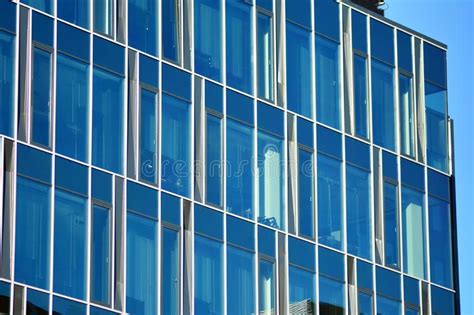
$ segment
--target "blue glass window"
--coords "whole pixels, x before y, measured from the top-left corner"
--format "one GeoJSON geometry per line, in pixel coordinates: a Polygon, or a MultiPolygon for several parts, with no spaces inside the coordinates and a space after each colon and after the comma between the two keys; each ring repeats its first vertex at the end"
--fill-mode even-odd
{"type": "Polygon", "coordinates": [[[141,88],[140,115],[140,131],[139,135],[140,153],[140,179],[155,184],[157,183],[157,103],[157,94],[146,89],[141,88]]]}
{"type": "Polygon", "coordinates": [[[447,121],[447,91],[438,86],[425,81],[425,98],[426,120],[427,144],[427,155],[428,165],[429,165],[443,171],[447,171],[448,165],[447,146],[448,142],[447,121]]]}
{"type": "Polygon", "coordinates": [[[53,12],[53,1],[51,0],[21,0],[21,2],[34,8],[49,14],[52,14],[53,12]]]}
{"type": "Polygon", "coordinates": [[[9,136],[13,136],[13,112],[14,82],[14,62],[15,40],[15,36],[0,30],[0,73],[2,74],[0,77],[0,134],[4,134],[9,136]]]}
{"type": "MultiPolygon", "coordinates": [[[[30,289],[29,290],[28,288],[27,293],[26,314],[30,315],[31,314],[36,314],[40,315],[49,313],[49,294],[43,292],[30,289]]],[[[8,311],[5,312],[8,313],[8,311]]]]}
{"type": "Polygon", "coordinates": [[[128,42],[130,46],[139,49],[152,55],[157,55],[158,21],[158,7],[157,0],[149,0],[145,1],[139,0],[128,0],[128,42]]]}
{"type": "Polygon", "coordinates": [[[226,227],[227,225],[227,243],[237,246],[240,248],[244,248],[250,251],[255,251],[255,240],[254,225],[250,222],[239,219],[233,216],[227,216],[226,227]]]}
{"type": "Polygon", "coordinates": [[[320,36],[316,36],[316,100],[317,120],[320,122],[335,128],[340,128],[339,82],[339,46],[337,43],[320,36]]]}
{"type": "Polygon", "coordinates": [[[381,267],[376,267],[376,282],[377,292],[386,296],[397,300],[401,300],[401,283],[400,274],[381,267]]]}
{"type": "Polygon", "coordinates": [[[319,263],[319,274],[342,282],[345,280],[344,271],[344,256],[341,254],[332,250],[322,247],[318,247],[319,263]]]}
{"type": "Polygon", "coordinates": [[[372,315],[373,313],[373,298],[371,294],[369,294],[362,292],[358,292],[358,311],[359,315],[372,315]]]}
{"type": "Polygon", "coordinates": [[[372,63],[372,109],[373,131],[374,143],[391,150],[395,150],[395,117],[393,68],[392,67],[374,60],[372,63]]]}
{"type": "Polygon", "coordinates": [[[89,0],[58,0],[57,3],[58,17],[62,19],[75,24],[79,26],[84,28],[88,28],[89,24],[89,0]]]}
{"type": "Polygon", "coordinates": [[[318,152],[327,154],[328,155],[342,160],[342,139],[341,134],[330,129],[317,125],[317,148],[318,152]]]}
{"type": "Polygon", "coordinates": [[[396,300],[391,299],[378,295],[377,298],[377,315],[401,315],[402,313],[401,306],[401,302],[396,300]]]}
{"type": "Polygon", "coordinates": [[[257,83],[258,97],[272,101],[274,97],[274,67],[273,44],[273,34],[272,17],[268,15],[258,12],[257,16],[257,83]]]}
{"type": "Polygon", "coordinates": [[[298,183],[299,187],[298,191],[299,195],[299,233],[304,236],[311,238],[314,238],[314,221],[315,217],[314,210],[314,196],[313,173],[313,153],[301,148],[298,151],[298,183]]]}
{"type": "Polygon", "coordinates": [[[1,28],[8,31],[12,33],[16,33],[16,13],[17,5],[16,3],[8,2],[5,1],[0,4],[0,28],[1,28]]]}
{"type": "Polygon", "coordinates": [[[166,193],[161,193],[161,220],[170,223],[176,226],[180,226],[181,207],[181,203],[180,198],[166,193]]]}
{"type": "Polygon", "coordinates": [[[92,217],[91,228],[92,232],[91,241],[91,300],[95,302],[107,305],[110,304],[111,262],[111,226],[110,209],[94,204],[92,208],[92,217]]]}
{"type": "Polygon", "coordinates": [[[184,196],[188,196],[190,192],[191,178],[190,180],[191,170],[191,165],[190,161],[191,155],[190,126],[190,104],[177,98],[163,93],[162,108],[162,173],[161,178],[162,188],[167,190],[184,196]]]}
{"type": "Polygon", "coordinates": [[[153,189],[148,187],[131,181],[127,181],[127,209],[135,212],[150,218],[158,219],[158,195],[157,191],[153,189]]]}
{"type": "Polygon", "coordinates": [[[319,308],[320,314],[343,315],[345,307],[344,294],[344,290],[345,286],[343,282],[340,282],[320,275],[319,280],[319,308]]]}
{"type": "Polygon", "coordinates": [[[232,315],[249,315],[255,313],[255,277],[253,253],[233,246],[228,246],[227,251],[227,314],[232,315]]]}
{"type": "Polygon", "coordinates": [[[163,57],[169,60],[179,63],[180,57],[180,0],[163,0],[162,3],[162,51],[163,57]]]}
{"type": "Polygon", "coordinates": [[[289,314],[294,315],[301,314],[300,309],[305,309],[304,313],[312,314],[316,313],[316,307],[315,303],[316,299],[315,284],[315,277],[314,273],[290,264],[289,269],[289,294],[290,310],[289,314]]]}
{"type": "Polygon", "coordinates": [[[53,313],[59,315],[81,315],[86,314],[86,307],[88,307],[84,304],[80,303],[67,299],[56,296],[54,296],[53,299],[53,313]]]}
{"type": "Polygon", "coordinates": [[[258,249],[259,253],[263,254],[269,257],[275,257],[276,253],[275,234],[273,230],[266,228],[262,226],[258,226],[258,249]]]}
{"type": "Polygon", "coordinates": [[[226,69],[227,73],[226,77],[228,85],[250,94],[252,93],[253,82],[252,67],[252,28],[251,7],[247,1],[243,0],[226,0],[226,69]]]}
{"type": "Polygon", "coordinates": [[[38,44],[37,43],[45,45],[51,49],[54,45],[54,20],[51,18],[45,15],[35,11],[32,11],[32,26],[31,38],[34,44],[38,44]]]}
{"type": "Polygon", "coordinates": [[[402,74],[399,74],[399,100],[400,122],[400,138],[401,152],[409,156],[415,156],[415,132],[414,109],[413,103],[412,84],[412,78],[402,74]]]}
{"type": "Polygon", "coordinates": [[[195,71],[200,74],[215,80],[217,81],[221,81],[221,73],[222,55],[221,38],[222,10],[220,1],[208,0],[196,0],[194,3],[194,37],[195,59],[195,71]]]}
{"type": "Polygon", "coordinates": [[[208,113],[206,116],[206,201],[209,203],[219,207],[222,206],[222,119],[215,115],[208,113]]]}
{"type": "Polygon", "coordinates": [[[93,59],[94,65],[96,65],[106,69],[123,77],[125,76],[125,49],[121,46],[110,41],[104,39],[100,37],[94,36],[93,39],[93,59]]]}
{"type": "Polygon", "coordinates": [[[156,281],[150,281],[150,279],[157,279],[157,222],[136,213],[128,211],[127,216],[127,275],[126,281],[127,285],[126,299],[127,313],[134,315],[151,315],[157,313],[156,298],[157,300],[157,288],[156,281]]]}
{"type": "Polygon", "coordinates": [[[162,314],[175,315],[179,314],[180,298],[179,300],[180,285],[179,268],[180,270],[179,257],[179,232],[173,229],[163,227],[162,232],[162,276],[161,280],[162,294],[162,314]]]}
{"type": "Polygon", "coordinates": [[[424,66],[425,75],[425,79],[442,87],[446,87],[447,83],[447,62],[446,51],[436,47],[426,42],[425,42],[423,47],[425,67],[424,66]]]}
{"type": "Polygon", "coordinates": [[[3,301],[0,305],[0,312],[5,313],[3,314],[8,314],[10,310],[11,290],[11,284],[3,281],[0,281],[0,301],[3,301]]]}
{"type": "Polygon", "coordinates": [[[398,204],[398,189],[397,185],[388,182],[384,182],[383,194],[384,218],[384,237],[385,243],[384,247],[385,257],[385,265],[398,269],[399,269],[399,227],[398,204]]]}
{"type": "Polygon", "coordinates": [[[106,71],[95,68],[93,82],[93,119],[92,142],[92,164],[99,167],[118,173],[122,173],[123,169],[123,119],[124,115],[123,96],[123,78],[106,71]]]}
{"type": "Polygon", "coordinates": [[[103,35],[113,36],[114,28],[114,17],[113,4],[113,0],[94,0],[94,31],[100,33],[105,34],[103,35]]]}
{"type": "Polygon", "coordinates": [[[315,271],[315,248],[314,244],[308,242],[298,238],[290,237],[288,239],[288,254],[289,264],[297,266],[311,271],[315,271]]]}
{"type": "Polygon", "coordinates": [[[271,261],[264,259],[259,259],[259,310],[259,314],[268,314],[270,315],[275,314],[276,305],[275,270],[275,263],[271,261]]]}
{"type": "Polygon", "coordinates": [[[363,289],[372,290],[373,288],[373,265],[369,263],[365,262],[361,260],[357,260],[357,285],[359,289],[363,289]]]}
{"type": "Polygon", "coordinates": [[[103,201],[104,202],[110,204],[112,203],[112,175],[104,172],[99,171],[95,169],[92,169],[92,198],[103,201]]]}
{"type": "Polygon", "coordinates": [[[102,308],[96,307],[95,307],[91,305],[90,310],[90,315],[115,315],[116,313],[107,310],[102,308]]]}
{"type": "Polygon", "coordinates": [[[175,67],[162,63],[162,89],[169,94],[177,96],[187,101],[191,102],[191,76],[190,74],[175,67]]]}
{"type": "Polygon", "coordinates": [[[206,80],[205,83],[205,103],[206,109],[210,109],[218,113],[223,113],[223,87],[219,85],[212,82],[206,80]]]}
{"type": "Polygon", "coordinates": [[[86,266],[87,248],[86,244],[87,226],[87,199],[78,195],[73,194],[56,188],[55,199],[54,228],[54,262],[53,287],[54,291],[66,295],[80,299],[86,299],[86,266]]]}
{"type": "Polygon", "coordinates": [[[315,26],[316,32],[322,34],[335,40],[339,42],[339,5],[336,1],[332,0],[314,0],[315,26]]]}
{"type": "Polygon", "coordinates": [[[214,239],[223,240],[223,216],[222,212],[216,211],[209,208],[198,205],[195,205],[194,211],[195,213],[194,218],[195,228],[195,232],[200,234],[209,236],[214,239]]]}
{"type": "Polygon", "coordinates": [[[352,43],[353,49],[358,50],[362,52],[367,53],[367,17],[366,15],[355,10],[351,10],[352,14],[352,43]]]}
{"type": "Polygon", "coordinates": [[[313,116],[312,105],[312,90],[311,67],[308,66],[311,64],[310,47],[310,31],[296,25],[290,22],[286,22],[286,49],[287,79],[287,104],[288,109],[310,118],[313,116]]]}
{"type": "Polygon", "coordinates": [[[58,53],[57,61],[56,124],[56,151],[59,153],[81,161],[86,162],[88,157],[88,118],[89,76],[88,65],[76,59],[58,53]]]}
{"type": "Polygon", "coordinates": [[[411,36],[403,32],[399,31],[397,31],[397,41],[398,63],[398,67],[405,70],[409,72],[412,72],[412,53],[411,36]]]}
{"type": "Polygon", "coordinates": [[[32,141],[38,144],[46,147],[50,147],[50,123],[51,119],[50,115],[51,105],[51,53],[49,52],[35,47],[33,50],[33,63],[32,86],[32,141]]]}
{"type": "Polygon", "coordinates": [[[387,25],[374,19],[370,19],[371,43],[371,50],[372,56],[376,58],[389,64],[394,65],[394,39],[393,28],[387,25]]]}
{"type": "Polygon", "coordinates": [[[226,95],[226,99],[227,103],[226,106],[227,112],[227,116],[238,120],[246,123],[253,126],[254,124],[254,106],[253,99],[247,97],[242,94],[235,92],[231,90],[227,90],[226,95]]]}
{"type": "Polygon", "coordinates": [[[424,169],[422,165],[416,163],[406,159],[402,158],[401,161],[401,178],[403,184],[417,189],[421,191],[425,191],[424,169]]]}
{"type": "Polygon", "coordinates": [[[368,126],[369,117],[368,112],[368,88],[367,67],[367,63],[366,58],[358,55],[354,54],[353,62],[354,80],[354,109],[355,131],[356,135],[367,139],[369,135],[368,126]]]}
{"type": "Polygon", "coordinates": [[[254,160],[253,155],[253,128],[247,125],[228,118],[227,123],[227,204],[227,211],[237,214],[250,219],[254,218],[254,208],[253,179],[252,164],[254,160]]]}
{"type": "Polygon", "coordinates": [[[404,279],[404,291],[405,303],[408,304],[414,305],[419,307],[420,303],[419,281],[410,277],[405,276],[404,279]]]}
{"type": "Polygon", "coordinates": [[[452,315],[456,314],[455,309],[454,294],[446,290],[433,286],[431,286],[432,315],[452,315]]]}
{"type": "MultiPolygon", "coordinates": [[[[160,70],[159,67],[159,63],[157,60],[147,56],[143,54],[139,54],[139,70],[140,68],[139,79],[140,83],[143,83],[149,86],[154,88],[158,88],[160,70]]],[[[164,68],[172,68],[166,65],[164,68]]]]}
{"type": "Polygon", "coordinates": [[[311,0],[303,0],[296,2],[292,0],[285,0],[286,18],[292,21],[307,28],[311,28],[311,0]]]}

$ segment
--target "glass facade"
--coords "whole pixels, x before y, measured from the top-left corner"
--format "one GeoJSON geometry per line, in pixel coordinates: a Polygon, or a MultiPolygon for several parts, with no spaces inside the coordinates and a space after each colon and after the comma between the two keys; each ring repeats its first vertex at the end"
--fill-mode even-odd
{"type": "Polygon", "coordinates": [[[459,314],[452,134],[452,122],[448,114],[445,45],[343,1],[325,0],[119,0],[0,0],[0,314],[163,314],[234,315],[321,314],[459,314]]]}

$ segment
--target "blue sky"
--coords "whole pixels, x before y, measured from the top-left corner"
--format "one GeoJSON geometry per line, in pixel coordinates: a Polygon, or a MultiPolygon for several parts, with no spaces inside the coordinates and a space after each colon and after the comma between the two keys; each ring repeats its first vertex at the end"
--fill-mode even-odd
{"type": "Polygon", "coordinates": [[[458,227],[462,314],[474,315],[474,270],[473,266],[474,258],[474,164],[473,146],[474,142],[474,39],[474,0],[386,0],[389,6],[386,12],[387,17],[440,41],[448,45],[448,82],[449,114],[454,119],[455,127],[455,150],[458,227]]]}

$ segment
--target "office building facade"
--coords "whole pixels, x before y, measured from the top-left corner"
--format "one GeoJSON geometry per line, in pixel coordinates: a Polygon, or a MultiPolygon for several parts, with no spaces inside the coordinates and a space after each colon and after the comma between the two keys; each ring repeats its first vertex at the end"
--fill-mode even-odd
{"type": "Polygon", "coordinates": [[[447,111],[446,46],[345,0],[0,0],[0,314],[158,314],[235,315],[258,314],[459,314],[452,124],[447,111]]]}

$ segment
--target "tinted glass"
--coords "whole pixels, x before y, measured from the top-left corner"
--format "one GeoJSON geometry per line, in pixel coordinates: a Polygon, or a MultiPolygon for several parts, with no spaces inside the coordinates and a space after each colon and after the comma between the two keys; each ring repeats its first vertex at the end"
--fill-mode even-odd
{"type": "Polygon", "coordinates": [[[157,183],[157,175],[158,171],[156,158],[157,160],[157,94],[145,89],[141,89],[140,110],[140,119],[139,123],[140,127],[139,132],[140,158],[140,163],[139,167],[140,173],[140,179],[155,184],[157,183]]]}
{"type": "Polygon", "coordinates": [[[367,19],[366,15],[355,10],[352,10],[352,42],[353,48],[359,50],[363,52],[367,52],[367,19]]]}
{"type": "Polygon", "coordinates": [[[17,6],[16,4],[11,2],[3,1],[0,5],[0,28],[3,28],[14,33],[16,29],[16,10],[17,6]]]}
{"type": "Polygon", "coordinates": [[[436,196],[449,201],[450,199],[450,177],[444,175],[438,172],[432,170],[428,170],[428,190],[430,195],[436,196]]]}
{"type": "Polygon", "coordinates": [[[342,315],[344,314],[345,303],[344,298],[344,290],[345,286],[344,283],[337,281],[324,277],[319,277],[319,310],[321,314],[342,315]]]}
{"type": "Polygon", "coordinates": [[[315,281],[315,277],[314,273],[291,265],[289,267],[289,297],[290,307],[289,314],[294,315],[301,314],[301,309],[306,310],[302,313],[316,313],[316,307],[315,303],[316,299],[315,281]]]}
{"type": "Polygon", "coordinates": [[[369,134],[368,127],[368,89],[367,82],[368,84],[367,71],[367,62],[365,58],[358,55],[354,55],[353,63],[354,79],[354,110],[355,130],[355,134],[364,138],[368,138],[369,134]]]}
{"type": "Polygon", "coordinates": [[[284,137],[284,122],[283,111],[276,109],[275,107],[264,104],[265,103],[258,102],[257,106],[258,114],[257,116],[258,120],[258,128],[268,131],[274,134],[279,136],[284,137]]]}
{"type": "Polygon", "coordinates": [[[0,281],[0,301],[2,302],[0,305],[0,311],[5,314],[8,314],[10,310],[11,284],[3,281],[0,281]]]}
{"type": "Polygon", "coordinates": [[[34,149],[28,146],[18,144],[17,149],[17,171],[19,174],[27,176],[47,183],[51,183],[51,155],[39,150],[34,149]]]}
{"type": "Polygon", "coordinates": [[[179,57],[180,51],[180,4],[179,0],[163,0],[162,3],[162,51],[163,57],[172,61],[179,62],[180,56],[179,57]]]}
{"type": "Polygon", "coordinates": [[[205,102],[206,108],[209,108],[221,113],[223,112],[223,98],[224,90],[222,86],[216,84],[209,81],[205,81],[205,102]]]}
{"type": "Polygon", "coordinates": [[[384,243],[385,257],[385,265],[398,269],[400,268],[399,261],[399,226],[398,203],[398,187],[388,182],[384,182],[383,195],[384,216],[383,220],[384,224],[384,237],[385,245],[384,243]]]}
{"type": "Polygon", "coordinates": [[[341,254],[331,250],[321,247],[318,248],[319,262],[319,273],[326,276],[342,281],[345,279],[344,274],[344,256],[341,254]]]}
{"type": "Polygon", "coordinates": [[[410,186],[419,190],[423,191],[425,190],[424,179],[424,167],[421,165],[402,158],[401,161],[401,173],[402,183],[405,185],[410,186]]]}
{"type": "Polygon", "coordinates": [[[397,37],[398,43],[397,41],[398,59],[398,67],[410,72],[412,72],[412,53],[411,40],[411,36],[403,32],[398,31],[397,33],[397,37]]]}
{"type": "Polygon", "coordinates": [[[273,100],[274,69],[273,54],[273,35],[272,18],[266,14],[258,13],[257,16],[257,81],[258,96],[268,100],[273,100]]]}
{"type": "Polygon", "coordinates": [[[101,1],[95,0],[94,3],[94,31],[110,36],[113,36],[114,23],[113,16],[114,18],[113,11],[113,0],[105,0],[101,1]]]}
{"type": "Polygon", "coordinates": [[[447,91],[435,85],[425,82],[425,98],[426,120],[427,144],[427,157],[429,165],[443,171],[447,171],[448,165],[448,161],[447,146],[448,142],[447,123],[447,104],[447,91]]]}
{"type": "Polygon", "coordinates": [[[345,137],[345,141],[346,149],[345,147],[346,157],[346,161],[354,165],[366,170],[370,171],[370,146],[362,142],[349,137],[345,137]]]}
{"type": "Polygon", "coordinates": [[[454,294],[446,290],[433,286],[431,286],[432,313],[435,315],[455,315],[455,309],[454,294]]]}
{"type": "Polygon", "coordinates": [[[310,243],[294,237],[288,237],[288,248],[289,264],[299,266],[310,270],[315,271],[315,248],[314,244],[310,243]]]}
{"type": "Polygon", "coordinates": [[[290,0],[286,0],[285,4],[286,12],[286,17],[287,19],[311,29],[311,0],[303,0],[296,2],[290,0]]]}
{"type": "Polygon", "coordinates": [[[33,48],[33,63],[32,86],[32,131],[32,141],[37,144],[47,147],[50,147],[50,130],[51,90],[51,53],[38,48],[33,48]]]}
{"type": "Polygon", "coordinates": [[[136,183],[131,181],[127,181],[127,209],[131,210],[146,216],[157,219],[158,217],[158,192],[155,190],[146,186],[142,185],[136,183]]]}
{"type": "Polygon", "coordinates": [[[242,315],[246,314],[250,315],[255,313],[255,271],[253,254],[249,252],[229,245],[227,248],[227,314],[232,315],[242,315]]]}
{"type": "Polygon", "coordinates": [[[230,244],[236,245],[240,247],[245,248],[251,251],[255,251],[255,240],[254,225],[247,221],[241,220],[232,216],[227,216],[226,227],[227,225],[227,243],[230,244]]]}
{"type": "Polygon", "coordinates": [[[401,291],[400,276],[398,273],[390,271],[384,268],[376,267],[376,282],[377,292],[385,295],[392,298],[399,300],[401,299],[401,291]]]}
{"type": "Polygon", "coordinates": [[[179,304],[180,280],[179,271],[180,267],[179,260],[180,262],[179,249],[179,232],[167,228],[163,228],[162,233],[162,276],[161,280],[162,296],[162,310],[163,314],[175,315],[179,314],[179,304]]]}
{"type": "Polygon", "coordinates": [[[358,292],[358,309],[359,315],[372,315],[374,306],[373,305],[373,296],[362,292],[358,292]]]}
{"type": "Polygon", "coordinates": [[[92,170],[92,197],[103,201],[108,203],[112,203],[112,175],[93,169],[92,170]]]}
{"type": "Polygon", "coordinates": [[[58,17],[72,23],[85,28],[88,28],[89,22],[89,0],[58,0],[57,3],[58,17]]]}
{"type": "Polygon", "coordinates": [[[53,312],[54,314],[63,315],[81,315],[86,314],[86,305],[81,303],[75,302],[74,301],[55,296],[53,298],[53,312]]]}
{"type": "Polygon", "coordinates": [[[94,64],[99,65],[109,70],[121,75],[125,75],[125,63],[124,65],[125,57],[125,51],[123,47],[112,42],[99,37],[95,36],[93,41],[94,53],[93,57],[94,61],[94,64]]]}
{"type": "Polygon", "coordinates": [[[140,72],[139,74],[140,78],[140,82],[145,83],[154,87],[158,88],[159,74],[159,62],[156,60],[147,56],[140,54],[139,61],[140,59],[140,72]]]}
{"type": "Polygon", "coordinates": [[[364,262],[365,261],[358,260],[357,263],[357,282],[358,288],[363,288],[367,289],[372,290],[373,286],[373,268],[372,264],[364,262]]]}
{"type": "Polygon", "coordinates": [[[223,214],[220,212],[212,210],[208,208],[202,206],[196,205],[194,209],[194,216],[195,232],[206,235],[212,237],[216,239],[223,240],[223,214]]]}
{"type": "Polygon", "coordinates": [[[141,0],[128,0],[128,44],[133,47],[139,49],[152,55],[157,55],[158,21],[158,0],[139,1],[141,0]]]}
{"type": "Polygon", "coordinates": [[[313,154],[303,149],[298,149],[298,168],[299,200],[298,198],[299,206],[299,231],[301,235],[311,238],[314,238],[314,220],[315,216],[314,211],[314,196],[313,173],[313,154]]]}
{"type": "MultiPolygon", "coordinates": [[[[2,31],[0,31],[0,71],[3,75],[0,78],[0,134],[4,134],[9,136],[13,136],[13,110],[14,84],[14,65],[15,37],[12,35],[2,31]]],[[[3,15],[0,19],[4,19],[3,15]]]]}
{"type": "Polygon", "coordinates": [[[51,0],[21,0],[21,2],[33,7],[36,9],[37,9],[50,14],[53,12],[53,1],[51,0]]]}
{"type": "Polygon", "coordinates": [[[446,51],[445,51],[425,42],[423,47],[425,67],[424,65],[425,79],[446,88],[447,82],[446,68],[447,60],[446,55],[446,51]]]}
{"type": "Polygon", "coordinates": [[[298,143],[302,144],[310,148],[314,148],[313,140],[314,142],[314,136],[313,125],[314,124],[309,121],[298,117],[297,122],[297,139],[298,143]]]}
{"type": "Polygon", "coordinates": [[[373,19],[370,20],[371,40],[371,50],[372,56],[380,60],[393,65],[394,63],[394,49],[393,28],[383,23],[373,19]]]}
{"type": "Polygon", "coordinates": [[[80,164],[58,157],[56,157],[55,162],[55,183],[56,187],[60,187],[73,192],[86,196],[88,195],[88,168],[80,164]]]}
{"type": "Polygon", "coordinates": [[[333,156],[333,157],[338,158],[342,160],[342,138],[340,134],[327,128],[322,127],[317,125],[317,148],[318,152],[333,156]]]}
{"type": "Polygon", "coordinates": [[[383,176],[386,177],[390,178],[396,181],[398,181],[398,165],[397,156],[386,151],[382,151],[382,158],[383,176]]]}
{"type": "Polygon", "coordinates": [[[314,3],[315,18],[314,16],[315,24],[315,31],[332,38],[338,41],[339,39],[339,5],[336,1],[332,0],[315,0],[314,3]]]}
{"type": "Polygon", "coordinates": [[[266,260],[260,259],[258,268],[259,272],[259,310],[260,314],[266,314],[271,315],[275,314],[276,303],[275,286],[275,264],[272,262],[266,260]]]}
{"type": "Polygon", "coordinates": [[[409,303],[410,304],[419,306],[420,302],[419,281],[409,277],[404,276],[404,291],[405,303],[409,303]]]}
{"type": "Polygon", "coordinates": [[[46,46],[53,47],[54,43],[53,44],[54,28],[54,20],[46,15],[33,11],[32,14],[32,24],[33,24],[31,37],[33,42],[35,42],[46,45],[46,46]]]}
{"type": "Polygon", "coordinates": [[[258,230],[258,249],[259,253],[262,253],[270,257],[275,257],[276,253],[275,237],[275,233],[273,230],[265,228],[259,225],[258,230]]]}
{"type": "Polygon", "coordinates": [[[409,156],[415,156],[415,132],[414,109],[413,103],[412,84],[412,78],[399,73],[399,100],[400,122],[400,138],[401,152],[409,156]]]}
{"type": "Polygon", "coordinates": [[[180,199],[174,196],[165,193],[161,193],[161,220],[180,226],[180,214],[181,210],[180,199]]]}
{"type": "Polygon", "coordinates": [[[252,125],[254,124],[254,109],[253,100],[239,93],[229,90],[227,90],[226,95],[227,100],[226,106],[227,104],[227,115],[231,117],[242,121],[252,125]]]}
{"type": "Polygon", "coordinates": [[[33,314],[44,315],[48,314],[49,310],[49,294],[42,292],[30,289],[28,289],[27,292],[27,301],[26,312],[28,315],[33,314]]]}
{"type": "Polygon", "coordinates": [[[401,315],[401,302],[383,297],[381,296],[377,296],[377,314],[380,315],[401,315]]]}
{"type": "Polygon", "coordinates": [[[186,100],[191,101],[191,75],[188,73],[166,64],[162,64],[162,89],[167,92],[176,96],[178,96],[186,100]]]}
{"type": "Polygon", "coordinates": [[[93,205],[92,210],[92,217],[91,228],[92,232],[91,249],[91,299],[96,302],[102,303],[108,305],[110,301],[111,262],[111,250],[110,245],[111,225],[110,210],[106,208],[97,205],[93,205]]]}
{"type": "Polygon", "coordinates": [[[211,114],[207,114],[206,117],[206,201],[211,204],[218,206],[222,206],[222,132],[222,119],[211,114]]]}

